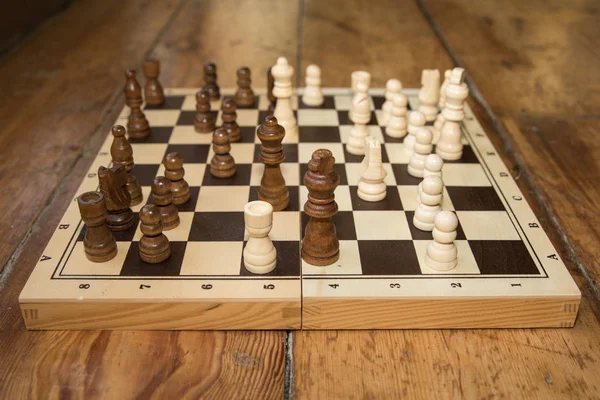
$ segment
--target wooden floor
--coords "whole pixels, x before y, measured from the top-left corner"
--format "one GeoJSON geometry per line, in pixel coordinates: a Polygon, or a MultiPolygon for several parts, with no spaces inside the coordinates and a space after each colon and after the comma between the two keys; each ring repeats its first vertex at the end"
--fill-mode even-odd
{"type": "Polygon", "coordinates": [[[600,6],[593,0],[515,0],[478,2],[474,9],[470,0],[339,0],[317,1],[164,0],[160,1],[78,0],[30,36],[0,67],[0,188],[0,206],[5,217],[0,220],[0,265],[4,267],[0,284],[0,398],[259,398],[333,398],[354,399],[399,398],[600,398],[600,256],[600,213],[598,205],[600,174],[600,6]],[[389,77],[399,77],[406,87],[418,87],[422,67],[445,69],[457,64],[468,69],[472,105],[503,156],[584,294],[576,328],[556,330],[479,330],[276,332],[26,332],[16,298],[122,104],[123,69],[138,66],[149,54],[163,60],[161,80],[164,86],[199,86],[202,82],[202,63],[211,59],[218,64],[221,87],[235,86],[235,69],[244,63],[256,71],[255,85],[264,85],[262,72],[282,54],[301,72],[311,62],[322,66],[324,86],[348,86],[350,72],[358,68],[371,71],[374,86],[382,86],[389,77]]]}

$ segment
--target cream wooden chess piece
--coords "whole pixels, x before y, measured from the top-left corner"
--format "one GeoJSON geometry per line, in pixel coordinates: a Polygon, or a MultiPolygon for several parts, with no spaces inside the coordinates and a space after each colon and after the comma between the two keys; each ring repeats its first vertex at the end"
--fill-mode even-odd
{"type": "Polygon", "coordinates": [[[276,267],[277,255],[276,250],[268,235],[272,228],[273,212],[273,207],[267,202],[258,200],[247,203],[244,209],[244,213],[245,227],[249,234],[249,238],[243,252],[244,265],[247,270],[253,273],[260,274],[265,274],[270,272],[276,267]]]}
{"type": "Polygon", "coordinates": [[[351,88],[354,94],[355,93],[356,93],[358,83],[361,82],[365,84],[368,92],[371,82],[371,74],[365,71],[354,71],[351,75],[351,88]]]}
{"type": "Polygon", "coordinates": [[[274,114],[280,125],[284,127],[286,134],[284,141],[289,141],[296,142],[298,134],[297,123],[292,108],[290,100],[293,93],[292,88],[291,78],[294,72],[293,67],[289,65],[286,57],[279,57],[276,64],[270,69],[275,81],[273,91],[273,95],[278,99],[275,107],[274,114]]]}
{"type": "Polygon", "coordinates": [[[411,111],[408,118],[408,135],[404,138],[403,143],[404,150],[409,154],[412,154],[414,150],[414,145],[416,141],[416,134],[420,129],[425,127],[426,121],[424,114],[419,111],[411,111]]]}
{"type": "Polygon", "coordinates": [[[382,164],[382,150],[379,141],[372,137],[367,137],[365,140],[366,145],[365,152],[365,156],[361,164],[361,176],[358,185],[357,196],[363,200],[370,202],[375,202],[383,200],[386,196],[387,192],[387,188],[384,180],[387,174],[382,164]]]}
{"type": "Polygon", "coordinates": [[[392,101],[393,105],[392,109],[392,113],[388,121],[385,132],[389,136],[395,138],[400,138],[404,137],[407,133],[407,123],[406,119],[407,107],[407,97],[401,93],[393,96],[392,101]]]}
{"type": "Polygon", "coordinates": [[[436,216],[441,210],[442,195],[444,186],[442,179],[437,176],[429,176],[423,180],[422,190],[420,197],[420,201],[414,214],[413,223],[415,227],[423,231],[432,231],[434,227],[434,223],[436,216]]]}
{"type": "Polygon", "coordinates": [[[443,111],[443,115],[446,120],[441,128],[440,137],[436,147],[436,153],[440,155],[444,160],[459,160],[462,156],[463,149],[461,128],[460,123],[464,118],[464,103],[469,93],[467,85],[464,83],[465,73],[464,68],[454,68],[448,85],[446,89],[446,103],[443,111]]]}
{"type": "Polygon", "coordinates": [[[416,138],[416,142],[414,146],[414,151],[411,156],[407,169],[409,174],[414,177],[421,178],[423,177],[425,166],[425,159],[431,152],[433,148],[432,141],[432,133],[428,128],[422,127],[417,131],[416,138]]]}
{"type": "MultiPolygon", "coordinates": [[[[437,176],[443,179],[442,169],[444,164],[443,159],[439,155],[435,154],[431,154],[426,157],[425,162],[425,168],[423,174],[423,178],[430,176],[437,176]]],[[[417,200],[420,201],[420,197],[422,189],[423,182],[420,182],[417,188],[417,200]]]]}
{"type": "Polygon", "coordinates": [[[350,113],[350,119],[354,124],[351,130],[346,147],[346,149],[350,154],[359,155],[365,155],[365,139],[368,135],[367,124],[371,117],[371,111],[368,93],[367,92],[368,88],[363,82],[359,82],[357,86],[356,93],[353,98],[350,113]]]}
{"type": "Polygon", "coordinates": [[[452,70],[445,70],[445,78],[443,83],[440,89],[440,99],[438,104],[440,111],[437,116],[432,128],[433,136],[433,143],[436,144],[439,140],[440,133],[445,121],[445,117],[443,115],[443,111],[445,107],[446,101],[446,96],[445,92],[448,85],[450,81],[452,70]]]}
{"type": "Polygon", "coordinates": [[[424,69],[422,73],[421,81],[422,87],[419,92],[418,98],[420,103],[418,110],[422,112],[426,117],[426,121],[430,122],[435,120],[438,113],[437,103],[439,99],[440,81],[440,75],[438,70],[434,70],[424,69]]]}
{"type": "Polygon", "coordinates": [[[385,98],[386,100],[382,106],[382,112],[381,121],[379,121],[381,126],[386,126],[391,116],[393,105],[393,100],[394,95],[402,93],[402,86],[401,82],[397,79],[391,79],[387,81],[386,86],[385,98]]]}
{"type": "Polygon", "coordinates": [[[435,226],[432,233],[433,237],[433,241],[428,244],[425,256],[425,262],[427,266],[435,270],[442,271],[448,271],[456,267],[458,259],[458,253],[456,245],[454,241],[457,235],[458,219],[454,212],[450,211],[442,211],[435,217],[435,226]]]}
{"type": "Polygon", "coordinates": [[[307,67],[306,71],[305,82],[305,87],[302,99],[303,103],[308,106],[312,106],[316,107],[322,105],[324,101],[323,93],[321,87],[321,69],[316,65],[312,64],[307,67]]]}

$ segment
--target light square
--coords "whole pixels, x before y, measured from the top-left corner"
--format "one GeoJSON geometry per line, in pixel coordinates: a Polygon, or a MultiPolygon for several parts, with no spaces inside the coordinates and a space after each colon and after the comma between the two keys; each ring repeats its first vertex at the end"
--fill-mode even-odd
{"type": "Polygon", "coordinates": [[[267,111],[270,103],[266,95],[260,95],[259,98],[258,109],[261,111],[267,111]]]}
{"type": "Polygon", "coordinates": [[[299,109],[298,112],[298,126],[338,126],[339,124],[337,110],[323,110],[303,109],[299,109]]]}
{"type": "Polygon", "coordinates": [[[160,164],[162,161],[166,151],[168,144],[137,144],[133,143],[135,144],[131,144],[133,151],[135,164],[160,164]]]}
{"type": "MultiPolygon", "coordinates": [[[[179,212],[180,224],[175,228],[171,230],[163,231],[163,232],[167,237],[170,241],[177,241],[179,242],[188,241],[189,235],[191,229],[194,213],[192,212],[179,212]]],[[[134,236],[133,241],[139,241],[142,236],[141,228],[141,224],[138,224],[138,227],[134,236]]]]}
{"type": "MultiPolygon", "coordinates": [[[[237,109],[236,114],[237,112],[237,118],[236,122],[237,122],[239,126],[249,126],[254,127],[258,126],[259,110],[255,109],[237,109]]],[[[221,117],[221,113],[219,111],[219,121],[222,121],[221,117]]]]}
{"type": "MultiPolygon", "coordinates": [[[[299,163],[281,163],[280,166],[281,171],[287,186],[297,186],[300,184],[299,173],[299,163]]],[[[252,167],[250,183],[251,186],[260,186],[261,181],[265,166],[264,164],[260,163],[254,163],[252,167]]]]}
{"type": "Polygon", "coordinates": [[[403,143],[386,143],[385,146],[390,163],[397,164],[408,164],[410,160],[412,153],[406,150],[403,143]]]}
{"type": "Polygon", "coordinates": [[[175,126],[179,118],[180,110],[144,110],[144,114],[145,114],[149,124],[151,127],[166,126],[175,126]]]}
{"type": "Polygon", "coordinates": [[[196,96],[194,95],[187,95],[189,96],[185,96],[184,101],[181,108],[184,111],[195,111],[196,109],[196,96]]]}
{"type": "MultiPolygon", "coordinates": [[[[273,226],[271,231],[269,234],[269,238],[273,241],[300,241],[300,213],[296,211],[279,211],[273,213],[273,226]]],[[[248,240],[249,236],[248,232],[246,229],[244,235],[244,240],[248,240]]]]}
{"type": "Polygon", "coordinates": [[[235,276],[239,275],[241,266],[243,242],[188,242],[182,264],[180,275],[208,275],[217,276],[221,275],[230,276],[235,276]]]}
{"type": "MultiPolygon", "coordinates": [[[[335,200],[338,205],[338,211],[352,211],[352,204],[349,186],[343,185],[339,185],[334,192],[335,200]]],[[[300,186],[300,207],[303,207],[308,199],[308,189],[304,186],[300,186]]]]}
{"type": "Polygon", "coordinates": [[[457,211],[456,213],[466,237],[469,240],[521,240],[513,224],[506,211],[457,211]]]}
{"type": "MultiPolygon", "coordinates": [[[[194,187],[201,186],[205,172],[206,164],[194,163],[184,164],[185,175],[184,178],[187,182],[190,187],[194,187]]],[[[161,164],[157,173],[157,176],[164,176],[165,168],[163,164],[161,164]]]]}
{"type": "Polygon", "coordinates": [[[244,206],[248,203],[250,186],[204,186],[200,188],[199,198],[196,207],[196,211],[206,211],[210,212],[214,211],[235,212],[243,212],[244,206]]]}
{"type": "MultiPolygon", "coordinates": [[[[402,204],[404,210],[409,211],[415,211],[418,205],[417,193],[418,189],[417,185],[398,185],[398,190],[402,204]]],[[[442,210],[455,210],[451,200],[446,188],[444,188],[444,194],[442,200],[442,210]]]]}
{"type": "Polygon", "coordinates": [[[430,268],[425,262],[425,258],[427,246],[432,241],[426,240],[417,240],[413,242],[418,259],[420,268],[423,274],[442,274],[449,275],[472,274],[480,274],[480,272],[473,254],[467,240],[460,240],[454,241],[457,247],[458,259],[457,266],[451,270],[447,271],[440,271],[430,268]]]}
{"type": "Polygon", "coordinates": [[[362,273],[359,250],[357,241],[348,241],[340,240],[340,256],[337,262],[328,266],[314,266],[302,260],[302,274],[305,275],[350,275],[348,274],[358,275],[362,273]]]}
{"type": "Polygon", "coordinates": [[[448,186],[492,186],[480,164],[454,164],[444,163],[442,170],[444,184],[448,186]]]}
{"type": "Polygon", "coordinates": [[[406,217],[404,211],[353,211],[356,231],[358,240],[411,240],[412,238],[406,217]]]}
{"type": "Polygon", "coordinates": [[[87,259],[84,249],[83,241],[77,241],[72,253],[67,262],[61,274],[70,275],[119,275],[132,242],[117,242],[117,255],[113,259],[106,262],[98,263],[93,262],[87,259]]]}
{"type": "Polygon", "coordinates": [[[409,105],[411,110],[418,110],[419,103],[418,96],[419,95],[411,96],[408,96],[408,105],[409,105]]]}
{"type": "MultiPolygon", "coordinates": [[[[373,137],[381,143],[385,143],[385,139],[382,131],[380,127],[375,125],[367,125],[368,135],[373,137]]],[[[352,125],[340,125],[339,129],[341,141],[342,143],[346,144],[351,133],[352,125]]]]}
{"type": "Polygon", "coordinates": [[[174,127],[169,142],[171,144],[211,144],[213,135],[209,133],[199,133],[195,131],[193,125],[179,125],[174,127]]]}
{"type": "Polygon", "coordinates": [[[350,110],[352,102],[352,96],[348,95],[338,95],[334,96],[334,102],[336,110],[342,111],[346,111],[350,110]]]}
{"type": "Polygon", "coordinates": [[[143,199],[138,205],[130,207],[134,213],[139,211],[147,204],[147,200],[150,198],[151,192],[151,187],[149,186],[141,186],[142,195],[143,199]]]}
{"type": "MultiPolygon", "coordinates": [[[[358,185],[360,179],[361,173],[361,163],[346,163],[345,166],[349,185],[354,186],[358,185]]],[[[387,173],[384,182],[387,186],[395,186],[396,182],[394,174],[390,163],[383,163],[383,168],[387,173]]]]}
{"type": "MultiPolygon", "coordinates": [[[[232,143],[230,153],[234,159],[236,164],[252,164],[254,157],[255,145],[252,143],[232,143]]],[[[210,162],[215,154],[212,145],[209,150],[207,161],[210,162]]]]}
{"type": "Polygon", "coordinates": [[[315,150],[322,149],[327,149],[331,151],[335,159],[335,164],[340,164],[345,162],[345,159],[343,145],[340,143],[299,143],[298,150],[299,162],[306,164],[311,160],[312,155],[315,150]]]}

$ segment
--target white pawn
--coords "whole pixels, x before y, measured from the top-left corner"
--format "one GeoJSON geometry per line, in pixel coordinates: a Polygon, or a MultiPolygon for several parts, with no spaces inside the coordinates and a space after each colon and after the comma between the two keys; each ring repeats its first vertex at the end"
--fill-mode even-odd
{"type": "Polygon", "coordinates": [[[385,98],[386,100],[382,106],[382,111],[383,111],[380,123],[381,126],[386,126],[391,116],[393,106],[393,102],[392,100],[394,95],[402,93],[402,85],[400,81],[396,79],[391,79],[387,81],[386,86],[385,98]]]}
{"type": "Polygon", "coordinates": [[[264,201],[253,201],[246,204],[244,208],[244,213],[245,227],[249,234],[249,238],[243,252],[244,265],[247,270],[253,273],[260,274],[265,274],[272,271],[275,268],[277,255],[276,250],[268,235],[272,228],[273,212],[273,207],[268,203],[264,201]]]}
{"type": "Polygon", "coordinates": [[[447,271],[456,267],[458,259],[458,252],[454,241],[457,235],[458,220],[455,214],[451,211],[442,211],[436,216],[434,224],[435,226],[432,233],[433,237],[433,241],[428,244],[425,257],[425,262],[427,266],[435,270],[442,271],[447,271]]]}
{"type": "Polygon", "coordinates": [[[383,200],[386,196],[387,190],[384,180],[387,175],[382,163],[382,152],[380,142],[372,137],[365,138],[366,148],[366,153],[361,165],[361,176],[358,185],[358,189],[357,194],[360,199],[370,202],[375,202],[383,200]]]}
{"type": "Polygon", "coordinates": [[[416,142],[414,146],[414,151],[411,156],[407,169],[409,174],[414,177],[422,178],[424,173],[426,157],[430,154],[433,148],[432,141],[432,133],[428,128],[424,127],[418,130],[416,136],[416,142]]]}
{"type": "Polygon", "coordinates": [[[408,122],[408,135],[404,138],[403,142],[403,146],[406,152],[410,154],[414,151],[414,145],[416,141],[416,132],[425,126],[426,121],[424,114],[419,111],[413,111],[409,113],[408,122]]]}
{"type": "Polygon", "coordinates": [[[445,107],[442,113],[445,121],[441,128],[439,140],[436,147],[436,153],[440,155],[444,160],[459,160],[462,156],[463,149],[461,128],[460,123],[464,118],[464,102],[468,95],[469,91],[467,86],[464,82],[465,72],[463,68],[454,68],[452,72],[450,80],[446,89],[446,100],[445,107]]]}
{"type": "Polygon", "coordinates": [[[436,144],[439,140],[440,133],[442,128],[445,121],[445,117],[443,115],[443,110],[445,107],[446,101],[446,97],[445,92],[450,80],[452,70],[445,70],[445,77],[444,81],[441,86],[440,91],[440,98],[438,104],[440,111],[437,116],[432,128],[433,134],[433,143],[436,144]]]}
{"type": "MultiPolygon", "coordinates": [[[[443,178],[442,170],[444,162],[440,156],[436,154],[431,154],[426,157],[425,162],[425,168],[423,174],[423,178],[430,176],[437,176],[443,178]]],[[[422,190],[423,182],[420,182],[417,188],[417,199],[419,202],[422,190]]]]}
{"type": "Polygon", "coordinates": [[[278,99],[275,107],[274,114],[279,124],[284,127],[286,134],[284,140],[292,141],[297,140],[297,123],[292,108],[290,100],[293,92],[292,87],[291,78],[294,72],[293,67],[289,65],[286,57],[279,57],[276,64],[271,68],[271,72],[274,78],[274,82],[273,95],[278,99]]]}
{"type": "Polygon", "coordinates": [[[449,69],[444,71],[444,80],[440,88],[440,93],[438,105],[439,109],[442,110],[444,109],[446,100],[446,95],[445,91],[450,81],[451,76],[453,71],[449,69]]]}
{"type": "Polygon", "coordinates": [[[304,93],[302,99],[303,103],[308,106],[321,106],[324,101],[323,93],[321,87],[321,69],[317,65],[311,64],[306,68],[305,86],[304,93]]]}
{"type": "Polygon", "coordinates": [[[386,134],[391,137],[396,138],[400,138],[404,137],[407,133],[407,123],[406,119],[407,109],[407,97],[401,93],[393,96],[392,101],[393,106],[391,115],[388,121],[386,128],[386,134]]]}
{"type": "Polygon", "coordinates": [[[351,154],[358,155],[365,155],[365,139],[368,135],[367,124],[370,120],[371,116],[371,111],[368,93],[367,94],[368,88],[363,82],[359,82],[356,89],[356,93],[353,99],[350,112],[350,118],[354,123],[350,133],[346,147],[347,151],[351,154]]]}
{"type": "Polygon", "coordinates": [[[442,195],[444,186],[442,179],[437,176],[429,176],[423,180],[422,190],[421,192],[420,201],[414,214],[413,223],[416,228],[425,231],[432,231],[434,227],[434,223],[436,216],[441,210],[442,195]]]}
{"type": "Polygon", "coordinates": [[[420,103],[418,110],[422,112],[425,116],[427,121],[430,122],[435,120],[438,112],[437,105],[439,99],[440,81],[440,75],[438,69],[434,70],[424,69],[422,73],[421,81],[422,87],[419,92],[418,98],[420,103]]]}

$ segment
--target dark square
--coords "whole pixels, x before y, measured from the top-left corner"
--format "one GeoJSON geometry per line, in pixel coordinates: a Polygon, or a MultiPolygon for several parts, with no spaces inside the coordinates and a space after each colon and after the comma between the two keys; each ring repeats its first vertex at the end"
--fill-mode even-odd
{"type": "Polygon", "coordinates": [[[176,206],[180,212],[191,212],[195,211],[195,208],[199,197],[200,187],[190,187],[190,198],[187,202],[183,204],[177,205],[176,206]]]}
{"type": "Polygon", "coordinates": [[[243,241],[245,226],[243,212],[195,212],[189,236],[189,241],[243,241]]]}
{"type": "MultiPolygon", "coordinates": [[[[298,163],[298,144],[282,144],[285,157],[284,163],[298,163]]],[[[259,158],[261,150],[261,144],[256,144],[255,146],[253,162],[257,163],[261,162],[259,158]]]]}
{"type": "MultiPolygon", "coordinates": [[[[348,145],[344,144],[344,148],[345,162],[348,163],[360,163],[364,159],[364,155],[358,155],[352,154],[347,151],[347,146],[348,145]]],[[[386,149],[385,150],[385,146],[382,142],[381,146],[382,150],[382,162],[385,163],[389,163],[389,160],[386,149]]]]}
{"type": "MultiPolygon", "coordinates": [[[[334,164],[334,170],[336,170],[337,171],[340,178],[340,181],[339,185],[348,185],[348,181],[345,166],[345,164],[341,163],[343,164],[334,164]]],[[[305,174],[308,170],[308,164],[300,164],[300,179],[301,185],[305,174]]]]}
{"type": "MultiPolygon", "coordinates": [[[[338,115],[339,125],[354,125],[354,124],[349,118],[349,111],[345,110],[339,110],[337,111],[338,115]]],[[[372,111],[371,114],[371,118],[367,125],[378,125],[377,121],[376,116],[374,111],[372,111]]]]}
{"type": "Polygon", "coordinates": [[[171,255],[168,259],[160,263],[153,264],[142,261],[139,255],[139,242],[132,242],[128,252],[122,269],[120,273],[121,276],[139,276],[143,277],[160,276],[179,276],[185,252],[186,242],[170,242],[171,255]]]}
{"type": "MultiPolygon", "coordinates": [[[[283,211],[300,211],[299,186],[288,186],[289,194],[289,203],[287,207],[283,211]]],[[[259,200],[258,193],[260,188],[256,186],[251,186],[249,196],[248,202],[252,201],[259,200]]]]}
{"type": "MultiPolygon", "coordinates": [[[[415,240],[433,240],[432,232],[428,231],[422,231],[416,228],[413,223],[413,220],[415,212],[413,211],[406,211],[405,214],[410,230],[412,239],[415,240]]],[[[456,240],[466,240],[466,237],[462,228],[459,222],[457,229],[457,235],[456,240]]]]}
{"type": "Polygon", "coordinates": [[[128,139],[130,143],[168,143],[170,139],[173,129],[173,127],[151,127],[150,135],[145,138],[138,139],[134,138],[130,138],[128,139]]]}
{"type": "Polygon", "coordinates": [[[182,157],[184,161],[184,169],[185,167],[185,163],[206,163],[208,158],[208,154],[210,149],[210,144],[170,144],[167,148],[166,154],[173,152],[178,152],[182,157]]]}
{"type": "Polygon", "coordinates": [[[159,164],[136,164],[133,169],[132,173],[136,178],[140,186],[151,186],[157,174],[159,168],[159,164]]]}
{"type": "Polygon", "coordinates": [[[303,103],[301,95],[298,100],[298,105],[299,109],[335,109],[334,97],[332,96],[324,96],[324,101],[322,105],[318,106],[309,106],[303,103]]]}
{"type": "MultiPolygon", "coordinates": [[[[336,227],[337,236],[338,240],[355,240],[357,239],[355,226],[353,217],[353,213],[350,211],[340,211],[331,219],[336,227]]],[[[304,238],[305,229],[310,217],[306,213],[302,212],[302,224],[301,237],[304,238]]]]}
{"type": "Polygon", "coordinates": [[[396,181],[397,185],[418,185],[422,180],[422,178],[416,178],[409,174],[407,168],[409,164],[391,164],[392,168],[396,181]]]}
{"type": "Polygon", "coordinates": [[[334,143],[339,143],[341,140],[338,126],[299,126],[299,143],[315,142],[334,143]]]}
{"type": "Polygon", "coordinates": [[[386,101],[385,96],[371,96],[374,106],[376,110],[381,110],[384,103],[386,101]]]}
{"type": "MultiPolygon", "coordinates": [[[[194,125],[194,118],[195,120],[196,111],[182,111],[177,122],[177,125],[194,125]]],[[[213,114],[213,116],[215,123],[217,122],[218,112],[218,110],[211,110],[211,114],[213,114]]]]}
{"type": "Polygon", "coordinates": [[[251,171],[252,165],[250,164],[236,164],[236,173],[232,177],[226,178],[218,178],[213,176],[210,171],[210,164],[208,164],[206,168],[202,184],[204,186],[218,186],[241,185],[246,185],[246,186],[250,184],[251,171]]]}
{"type": "MultiPolygon", "coordinates": [[[[452,161],[448,160],[444,160],[444,163],[463,164],[468,164],[473,163],[478,164],[479,162],[475,153],[470,145],[464,145],[463,148],[463,152],[462,157],[458,160],[452,161]]],[[[432,153],[435,153],[435,146],[436,148],[435,144],[432,153]]]]}
{"type": "MultiPolygon", "coordinates": [[[[265,119],[268,114],[268,111],[266,110],[263,110],[259,111],[259,116],[258,123],[259,125],[263,123],[265,119]]],[[[296,120],[296,122],[298,118],[296,110],[293,110],[296,120]]]]}
{"type": "Polygon", "coordinates": [[[358,197],[358,186],[349,186],[352,205],[352,209],[358,211],[369,210],[377,210],[381,211],[388,210],[403,210],[403,208],[399,194],[396,186],[387,186],[387,192],[386,196],[383,200],[376,202],[368,202],[358,197]]]}
{"type": "MultiPolygon", "coordinates": [[[[116,232],[117,231],[112,232],[114,237],[116,241],[121,242],[128,242],[132,241],[137,229],[139,222],[139,214],[134,212],[134,221],[133,225],[129,228],[125,230],[116,232]]],[[[87,225],[84,225],[76,241],[83,241],[84,239],[85,233],[87,229],[87,225]]]]}
{"type": "MultiPolygon", "coordinates": [[[[299,247],[300,245],[298,241],[273,241],[273,244],[277,252],[277,265],[274,270],[266,274],[255,274],[249,271],[244,266],[243,257],[240,264],[240,276],[275,276],[279,277],[286,276],[300,276],[300,254],[299,247]]],[[[246,242],[244,242],[244,247],[246,246],[246,242]]]]}
{"type": "Polygon", "coordinates": [[[151,105],[145,104],[143,109],[152,110],[179,110],[182,106],[186,96],[165,96],[165,102],[161,105],[151,105]]]}
{"type": "Polygon", "coordinates": [[[418,259],[412,240],[359,240],[358,244],[363,275],[421,275],[418,259]]]}
{"type": "Polygon", "coordinates": [[[522,241],[503,241],[499,240],[481,241],[473,241],[469,240],[469,245],[482,275],[513,274],[540,274],[530,254],[522,241]]]}
{"type": "Polygon", "coordinates": [[[244,126],[245,127],[240,127],[241,139],[239,142],[234,142],[237,143],[254,143],[255,141],[256,127],[244,126]]]}
{"type": "Polygon", "coordinates": [[[448,185],[447,190],[455,210],[460,211],[503,211],[505,210],[504,206],[493,187],[489,186],[485,187],[475,187],[449,186],[448,185]]]}

